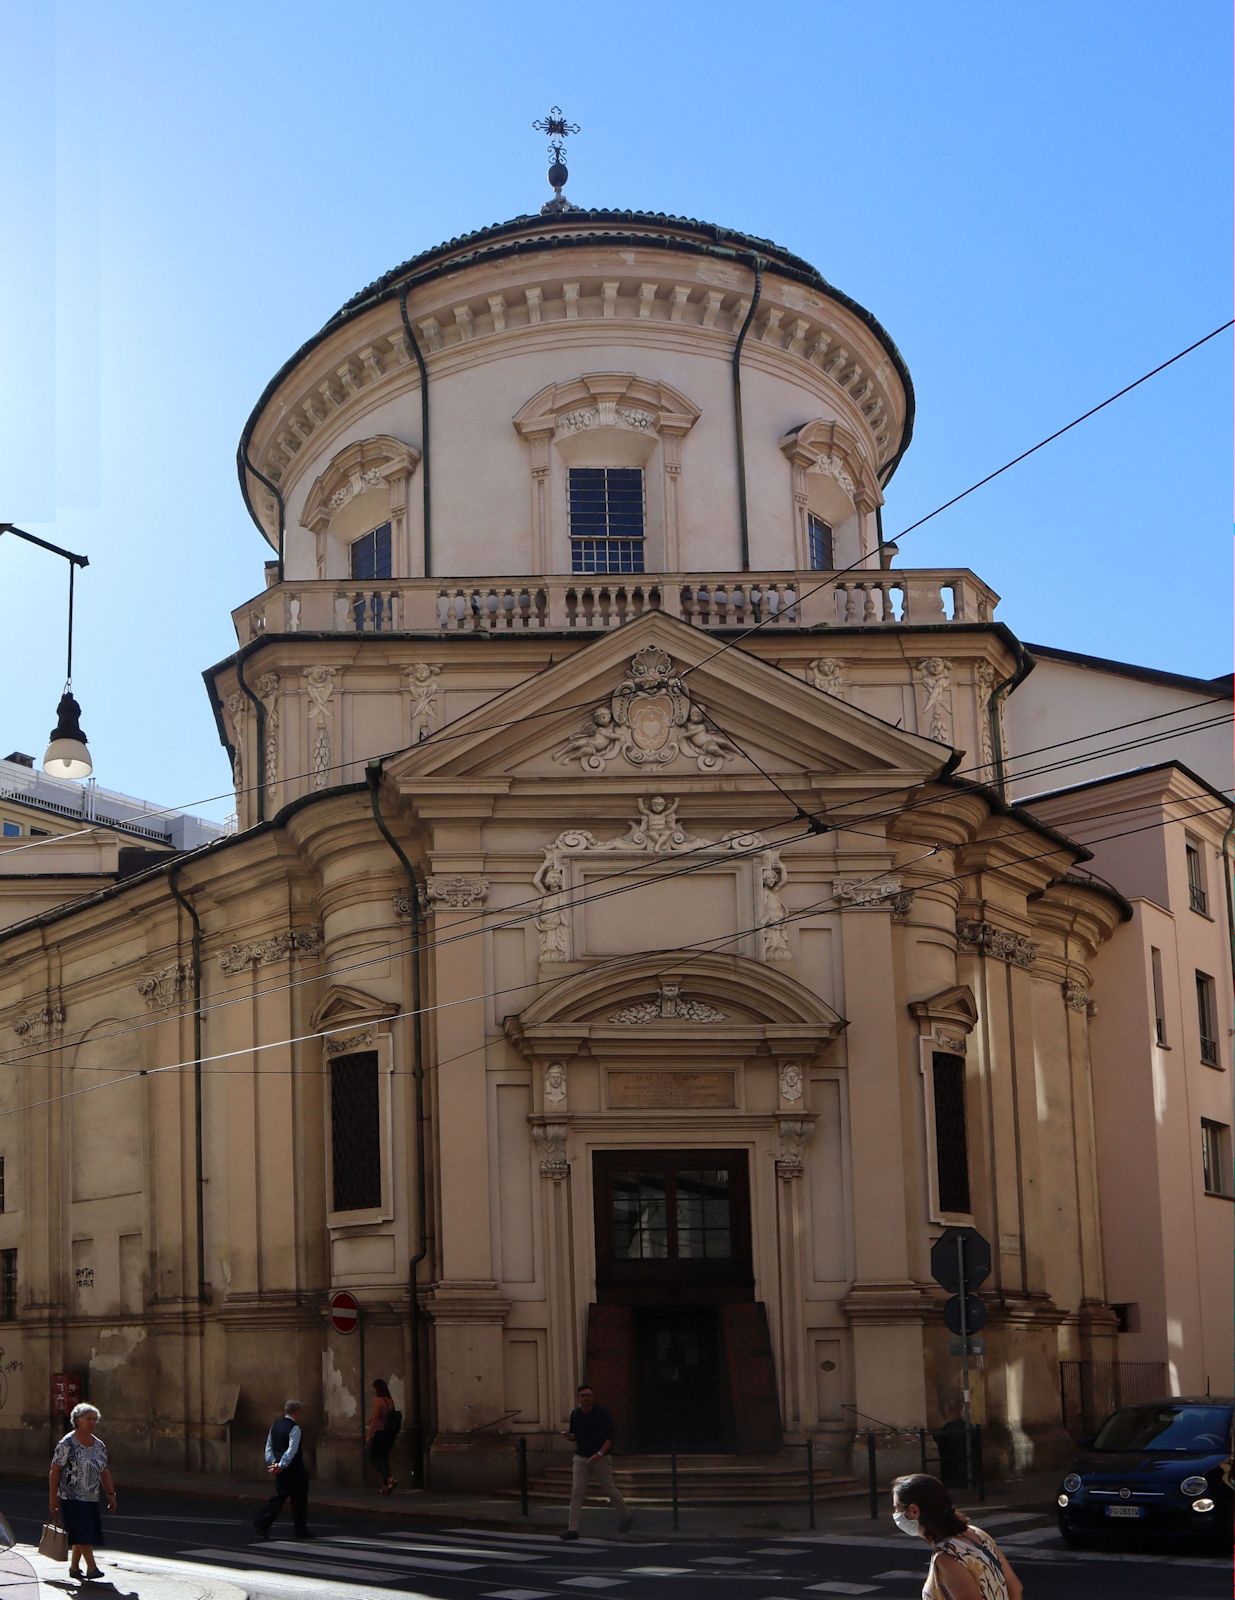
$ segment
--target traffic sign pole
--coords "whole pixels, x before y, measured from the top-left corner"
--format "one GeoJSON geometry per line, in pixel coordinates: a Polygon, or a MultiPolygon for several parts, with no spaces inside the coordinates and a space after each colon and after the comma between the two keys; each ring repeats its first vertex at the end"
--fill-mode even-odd
{"type": "Polygon", "coordinates": [[[966,1491],[972,1490],[973,1476],[972,1412],[969,1368],[967,1284],[964,1238],[959,1234],[956,1240],[958,1267],[962,1357],[962,1379],[963,1419],[965,1434],[965,1457],[966,1491]]]}
{"type": "Polygon", "coordinates": [[[367,1431],[367,1419],[366,1404],[367,1396],[363,1310],[358,1307],[357,1314],[357,1329],[359,1336],[359,1377],[360,1399],[359,1406],[361,1455],[360,1472],[360,1484],[364,1486],[365,1478],[367,1431]]]}

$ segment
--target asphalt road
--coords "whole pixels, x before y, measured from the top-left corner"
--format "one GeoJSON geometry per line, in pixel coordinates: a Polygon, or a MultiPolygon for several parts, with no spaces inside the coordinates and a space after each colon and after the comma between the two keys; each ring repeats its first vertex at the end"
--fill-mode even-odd
{"type": "MultiPolygon", "coordinates": [[[[541,1533],[479,1530],[452,1523],[394,1525],[337,1517],[313,1520],[316,1541],[260,1540],[248,1522],[253,1508],[150,1492],[126,1495],[123,1514],[107,1519],[109,1550],[100,1552],[106,1572],[110,1553],[170,1574],[187,1566],[212,1569],[261,1600],[354,1600],[388,1591],[437,1600],[560,1600],[589,1594],[621,1600],[812,1600],[825,1596],[870,1596],[872,1600],[918,1600],[926,1566],[926,1550],[890,1527],[859,1535],[803,1534],[703,1542],[639,1536],[582,1538],[572,1545],[541,1533]]],[[[993,1513],[986,1521],[1022,1577],[1029,1600],[1209,1600],[1230,1595],[1231,1562],[1168,1553],[1072,1552],[1062,1548],[1050,1518],[1026,1513],[993,1513]]],[[[0,1502],[19,1540],[34,1542],[45,1508],[45,1490],[0,1478],[0,1502]]],[[[605,1533],[609,1518],[595,1511],[585,1532],[605,1533]]]]}

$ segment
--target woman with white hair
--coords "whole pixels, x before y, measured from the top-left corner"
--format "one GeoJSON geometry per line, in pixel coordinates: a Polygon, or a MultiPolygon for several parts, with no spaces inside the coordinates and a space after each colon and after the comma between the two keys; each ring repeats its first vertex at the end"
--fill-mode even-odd
{"type": "Polygon", "coordinates": [[[64,1528],[70,1547],[69,1577],[80,1579],[98,1579],[104,1577],[94,1558],[94,1547],[102,1542],[100,1491],[106,1498],[108,1512],[115,1512],[117,1502],[105,1444],[94,1433],[101,1413],[91,1404],[79,1403],[71,1411],[72,1430],[60,1440],[53,1453],[49,1477],[49,1513],[64,1528]],[[87,1567],[83,1573],[80,1564],[83,1556],[87,1567]]]}

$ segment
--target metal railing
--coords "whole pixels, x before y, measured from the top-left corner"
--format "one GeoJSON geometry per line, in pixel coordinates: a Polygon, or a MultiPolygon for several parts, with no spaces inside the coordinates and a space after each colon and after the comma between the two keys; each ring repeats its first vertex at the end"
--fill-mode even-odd
{"type": "Polygon", "coordinates": [[[1159,1398],[1168,1392],[1166,1364],[1162,1362],[1137,1362],[1070,1360],[1059,1363],[1061,1413],[1064,1426],[1075,1438],[1094,1432],[1108,1416],[1122,1405],[1135,1404],[1159,1398]]]}

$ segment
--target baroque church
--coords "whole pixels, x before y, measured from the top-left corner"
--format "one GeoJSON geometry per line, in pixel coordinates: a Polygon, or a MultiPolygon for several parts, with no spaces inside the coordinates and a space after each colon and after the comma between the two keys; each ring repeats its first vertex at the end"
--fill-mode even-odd
{"type": "Polygon", "coordinates": [[[220,1470],[253,1456],[286,1394],[303,1396],[322,1477],[357,1479],[368,1381],[385,1376],[406,1421],[401,1448],[436,1489],[509,1484],[517,1438],[547,1462],[585,1375],[615,1415],[623,1449],[749,1454],[813,1441],[821,1468],[848,1474],[865,1427],[937,1428],[962,1414],[961,1367],[929,1256],[944,1227],[972,1224],[991,1244],[984,1339],[969,1379],[990,1466],[1031,1467],[1065,1452],[1057,1363],[1111,1357],[1117,1329],[1104,1286],[1090,1065],[1092,962],[1130,912],[1122,896],[1083,870],[1090,851],[1012,802],[1004,708],[1030,663],[973,571],[914,568],[883,538],[879,507],[913,433],[914,391],[899,349],[873,315],[780,245],[690,218],[577,208],[560,195],[547,207],[417,254],[353,297],[276,372],[245,423],[237,458],[243,502],[269,550],[262,590],[235,610],[236,649],[203,675],[235,780],[239,829],[0,931],[0,1146],[9,1197],[0,1232],[16,1285],[0,1429],[6,1459],[44,1451],[53,1375],[79,1373],[116,1449],[170,1465],[220,1470]],[[359,1336],[332,1329],[327,1302],[340,1289],[359,1302],[359,1336]]]}

